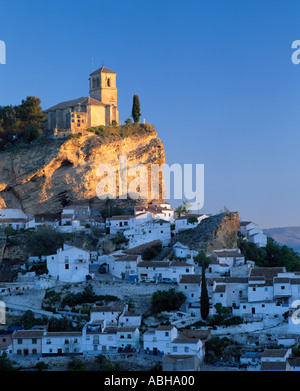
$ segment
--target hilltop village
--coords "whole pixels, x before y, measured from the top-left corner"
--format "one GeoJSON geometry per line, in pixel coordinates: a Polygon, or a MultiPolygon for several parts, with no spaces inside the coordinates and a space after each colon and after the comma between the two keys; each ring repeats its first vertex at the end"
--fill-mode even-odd
{"type": "Polygon", "coordinates": [[[238,212],[224,210],[217,214],[192,213],[187,202],[175,208],[163,199],[114,202],[108,199],[100,202],[95,195],[97,166],[107,159],[114,166],[119,155],[128,156],[129,163],[164,163],[164,148],[150,124],[127,123],[125,127],[120,125],[117,101],[116,73],[103,67],[91,74],[89,79],[90,95],[56,104],[45,111],[43,134],[31,140],[33,128],[23,138],[17,133],[3,149],[0,170],[3,180],[0,189],[0,364],[23,369],[57,369],[126,370],[199,371],[212,370],[277,371],[300,370],[298,303],[300,288],[300,260],[286,248],[280,248],[252,221],[241,221],[238,212]]]}

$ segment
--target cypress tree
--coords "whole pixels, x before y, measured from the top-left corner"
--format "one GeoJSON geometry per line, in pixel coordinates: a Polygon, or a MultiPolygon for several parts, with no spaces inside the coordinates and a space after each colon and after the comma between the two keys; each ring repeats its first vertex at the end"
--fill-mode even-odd
{"type": "Polygon", "coordinates": [[[140,109],[140,103],[138,95],[134,94],[133,100],[132,113],[132,117],[135,123],[139,122],[140,116],[141,116],[140,109]]]}
{"type": "Polygon", "coordinates": [[[205,271],[205,264],[203,261],[202,266],[202,270],[201,289],[200,307],[200,311],[202,319],[204,320],[208,317],[209,311],[209,300],[206,282],[205,271]]]}

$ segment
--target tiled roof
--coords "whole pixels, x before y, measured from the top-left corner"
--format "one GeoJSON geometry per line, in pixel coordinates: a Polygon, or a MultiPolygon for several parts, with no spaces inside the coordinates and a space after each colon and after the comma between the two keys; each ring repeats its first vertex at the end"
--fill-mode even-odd
{"type": "MultiPolygon", "coordinates": [[[[46,110],[45,111],[45,112],[52,111],[61,110],[65,109],[69,107],[73,107],[79,105],[87,105],[87,104],[91,105],[102,106],[106,106],[106,104],[105,104],[99,100],[91,97],[81,97],[79,98],[62,102],[51,107],[46,110]]],[[[77,113],[80,114],[80,113],[81,112],[77,113]]]]}
{"type": "Polygon", "coordinates": [[[287,353],[288,350],[286,349],[267,349],[263,351],[262,356],[263,357],[284,357],[287,353]]]}
{"type": "Polygon", "coordinates": [[[199,339],[191,338],[187,337],[183,335],[182,335],[178,337],[173,340],[172,343],[183,343],[192,344],[197,343],[200,338],[199,339]]]}
{"type": "Polygon", "coordinates": [[[238,252],[223,251],[221,252],[214,252],[215,255],[219,258],[224,258],[224,257],[228,258],[239,257],[244,257],[244,255],[238,252]]]}
{"type": "Polygon", "coordinates": [[[168,260],[167,262],[161,261],[143,261],[139,263],[138,262],[138,267],[169,267],[170,263],[168,260]]]}
{"type": "Polygon", "coordinates": [[[251,277],[256,276],[263,276],[267,279],[272,279],[278,275],[278,273],[282,273],[285,272],[285,268],[283,267],[258,267],[251,270],[251,277]]]}
{"type": "Polygon", "coordinates": [[[185,329],[181,331],[181,335],[185,336],[189,338],[194,338],[203,340],[208,339],[211,337],[211,331],[209,330],[201,330],[189,329],[185,329]]]}
{"type": "Polygon", "coordinates": [[[108,220],[128,220],[136,217],[133,215],[120,215],[118,216],[113,216],[109,218],[106,219],[108,220]]]}
{"type": "Polygon", "coordinates": [[[103,66],[102,67],[91,73],[90,76],[91,76],[103,73],[108,73],[117,74],[117,73],[103,66]]]}
{"type": "Polygon", "coordinates": [[[215,288],[214,292],[217,293],[224,293],[226,290],[226,286],[224,285],[217,285],[215,288]]]}
{"type": "Polygon", "coordinates": [[[41,330],[18,330],[14,332],[12,336],[14,338],[41,338],[43,335],[43,331],[41,330]]]}
{"type": "Polygon", "coordinates": [[[197,274],[192,274],[194,275],[182,275],[180,281],[180,283],[185,284],[200,284],[201,282],[201,275],[197,274]]]}
{"type": "Polygon", "coordinates": [[[124,250],[123,253],[130,254],[138,254],[147,249],[157,245],[161,245],[163,243],[159,240],[154,240],[154,241],[143,244],[130,249],[124,250]]]}
{"type": "Polygon", "coordinates": [[[158,326],[156,330],[161,330],[159,331],[164,330],[171,330],[176,326],[170,325],[161,325],[159,326],[158,326]]]}

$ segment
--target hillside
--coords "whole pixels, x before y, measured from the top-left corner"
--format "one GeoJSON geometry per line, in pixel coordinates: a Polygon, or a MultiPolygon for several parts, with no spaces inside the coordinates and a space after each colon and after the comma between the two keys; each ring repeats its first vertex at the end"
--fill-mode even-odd
{"type": "Polygon", "coordinates": [[[221,213],[202,220],[199,225],[195,228],[183,231],[175,235],[172,240],[173,245],[178,242],[188,246],[191,250],[199,251],[203,250],[208,253],[217,249],[230,248],[237,248],[237,233],[239,226],[239,216],[238,212],[231,212],[229,213],[221,213]]]}
{"type": "Polygon", "coordinates": [[[60,213],[64,206],[88,201],[104,203],[97,198],[96,189],[100,179],[97,175],[97,168],[103,164],[111,164],[117,171],[119,167],[119,156],[126,156],[128,167],[140,163],[144,164],[148,167],[152,164],[164,165],[165,161],[165,152],[162,142],[157,136],[156,130],[150,124],[132,124],[134,125],[103,128],[95,128],[77,135],[70,136],[66,138],[49,138],[42,137],[27,145],[16,146],[12,149],[0,153],[0,208],[22,208],[26,214],[60,213]]]}
{"type": "Polygon", "coordinates": [[[296,251],[300,253],[300,227],[282,227],[278,228],[266,229],[263,230],[266,235],[272,238],[280,244],[282,245],[286,245],[292,248],[296,251]]]}

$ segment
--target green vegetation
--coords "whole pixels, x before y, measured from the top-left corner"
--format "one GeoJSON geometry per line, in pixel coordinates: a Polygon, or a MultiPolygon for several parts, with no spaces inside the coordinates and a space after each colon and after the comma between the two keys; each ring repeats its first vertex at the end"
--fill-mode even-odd
{"type": "Polygon", "coordinates": [[[187,220],[189,224],[194,224],[198,222],[197,218],[194,216],[189,216],[187,220]]]}
{"type": "Polygon", "coordinates": [[[183,204],[178,206],[175,210],[175,211],[178,215],[178,217],[180,217],[182,213],[189,213],[190,211],[191,204],[187,201],[183,201],[183,204]]]}
{"type": "Polygon", "coordinates": [[[28,143],[40,136],[43,122],[45,118],[40,105],[41,102],[39,98],[32,96],[28,96],[20,105],[12,106],[0,106],[0,150],[18,143],[23,142],[28,143]]]}
{"type": "Polygon", "coordinates": [[[6,353],[5,352],[0,355],[0,372],[5,371],[14,371],[15,369],[10,359],[8,358],[6,353]]]}
{"type": "Polygon", "coordinates": [[[113,364],[103,355],[101,354],[96,357],[96,361],[99,365],[99,371],[121,371],[122,369],[122,368],[121,364],[117,363],[113,364]]]}
{"type": "Polygon", "coordinates": [[[205,274],[205,265],[203,261],[202,265],[201,290],[200,304],[200,308],[201,318],[205,321],[209,314],[209,298],[208,294],[206,281],[205,274]]]}
{"type": "Polygon", "coordinates": [[[223,352],[226,347],[232,344],[232,343],[229,338],[225,337],[221,338],[217,336],[216,337],[212,337],[210,340],[206,341],[206,347],[207,351],[212,351],[215,356],[220,357],[223,355],[223,352]]]}
{"type": "Polygon", "coordinates": [[[132,117],[135,123],[138,123],[141,115],[140,108],[140,103],[138,95],[134,94],[133,99],[132,113],[132,117]]]}
{"type": "Polygon", "coordinates": [[[93,303],[101,301],[104,301],[106,304],[112,301],[117,301],[120,299],[115,296],[111,295],[96,295],[93,290],[91,284],[87,284],[87,285],[82,292],[74,293],[70,292],[62,299],[61,304],[62,307],[69,306],[69,307],[73,307],[73,306],[85,303],[93,303]]]}
{"type": "Polygon", "coordinates": [[[156,314],[161,312],[164,311],[175,311],[180,309],[181,305],[185,302],[186,298],[186,296],[181,292],[176,292],[174,288],[172,288],[167,291],[163,291],[159,290],[153,293],[151,300],[151,302],[152,308],[151,306],[152,313],[156,314]]]}
{"type": "Polygon", "coordinates": [[[255,244],[243,239],[243,235],[238,235],[238,246],[246,259],[254,261],[257,266],[268,267],[280,267],[285,266],[287,271],[300,271],[300,256],[292,249],[285,245],[281,245],[271,238],[267,238],[267,246],[260,248],[255,245],[255,244]]]}
{"type": "Polygon", "coordinates": [[[54,317],[49,318],[43,315],[41,318],[36,318],[31,310],[28,310],[21,316],[14,320],[14,324],[23,325],[26,330],[30,329],[37,325],[48,325],[48,331],[80,331],[82,327],[81,325],[73,326],[73,322],[69,318],[63,317],[58,319],[54,317]]]}
{"type": "Polygon", "coordinates": [[[45,227],[41,227],[36,231],[30,233],[28,237],[27,243],[28,251],[32,256],[38,256],[55,254],[58,248],[62,247],[66,239],[65,234],[55,231],[53,229],[45,227]]]}
{"type": "Polygon", "coordinates": [[[162,244],[157,244],[142,251],[141,255],[143,260],[146,261],[150,261],[154,259],[162,250],[162,244]]]}
{"type": "Polygon", "coordinates": [[[84,363],[78,358],[72,358],[72,359],[68,364],[68,371],[86,371],[86,367],[84,363]]]}
{"type": "Polygon", "coordinates": [[[228,307],[224,307],[220,304],[222,303],[217,303],[216,302],[215,307],[217,314],[213,315],[211,319],[209,319],[209,323],[212,325],[219,326],[230,326],[237,325],[243,323],[242,318],[238,316],[233,316],[231,315],[231,311],[228,307]]]}
{"type": "Polygon", "coordinates": [[[104,126],[92,127],[86,130],[93,133],[102,138],[123,138],[128,137],[132,135],[138,135],[150,133],[154,131],[153,126],[149,124],[133,123],[126,123],[128,124],[117,126],[104,126]]]}

